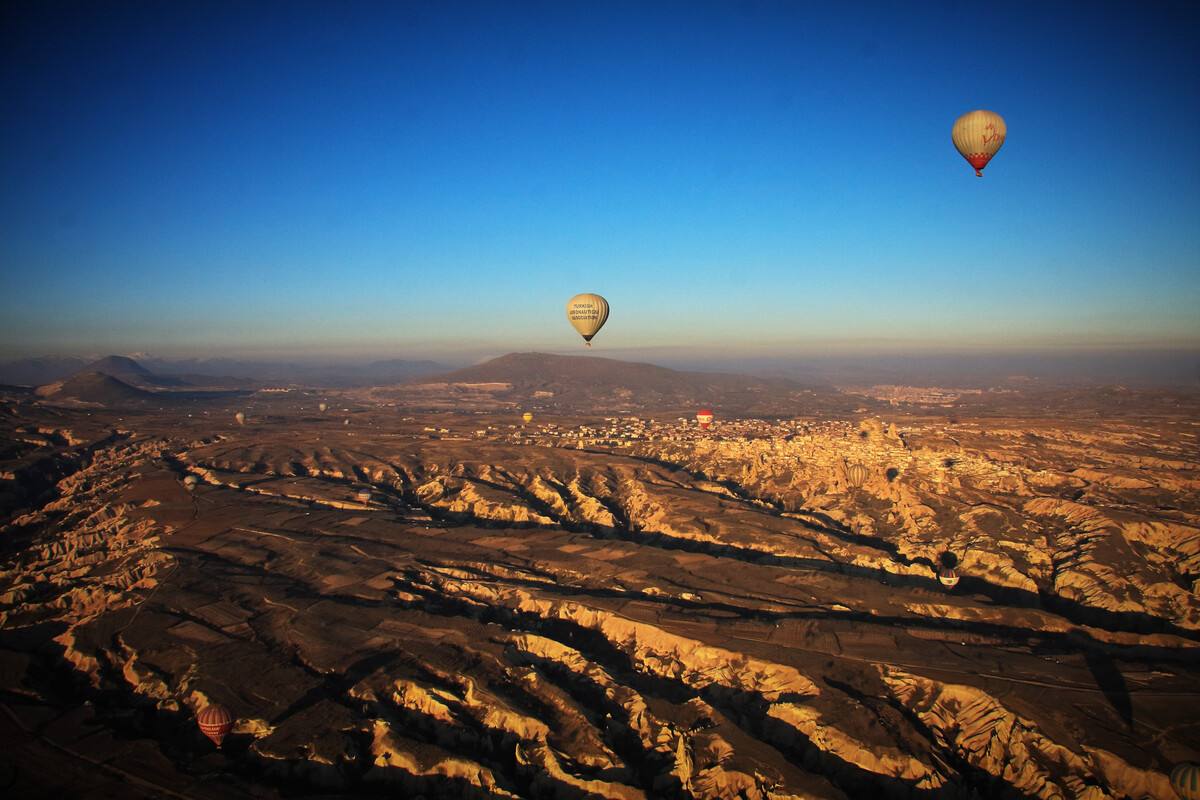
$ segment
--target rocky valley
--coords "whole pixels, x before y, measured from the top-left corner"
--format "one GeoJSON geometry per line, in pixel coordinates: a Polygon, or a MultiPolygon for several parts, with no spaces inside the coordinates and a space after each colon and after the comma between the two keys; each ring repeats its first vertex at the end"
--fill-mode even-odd
{"type": "Polygon", "coordinates": [[[546,407],[530,422],[495,398],[446,412],[425,387],[388,394],[295,392],[257,399],[240,425],[227,398],[154,408],[60,407],[14,392],[3,403],[2,567],[0,571],[1,777],[22,796],[134,797],[939,798],[1171,798],[1170,767],[1200,757],[1200,450],[1194,400],[1105,415],[1003,410],[941,412],[899,407],[757,417],[722,411],[705,432],[681,408],[612,416],[546,407]],[[196,714],[213,703],[229,708],[234,725],[219,748],[198,732],[196,714]]]}

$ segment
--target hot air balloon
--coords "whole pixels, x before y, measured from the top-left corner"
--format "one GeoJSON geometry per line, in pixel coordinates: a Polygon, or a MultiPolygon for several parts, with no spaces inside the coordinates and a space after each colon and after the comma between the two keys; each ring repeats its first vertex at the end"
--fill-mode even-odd
{"type": "Polygon", "coordinates": [[[699,427],[703,430],[708,430],[710,427],[714,419],[714,413],[709,409],[702,409],[697,412],[696,417],[699,427]]]}
{"type": "Polygon", "coordinates": [[[183,479],[183,483],[186,489],[190,491],[196,487],[198,480],[196,476],[192,474],[188,474],[183,479]]]}
{"type": "Polygon", "coordinates": [[[982,171],[1004,143],[1006,136],[1006,124],[1002,117],[994,112],[983,110],[975,110],[960,116],[955,122],[952,129],[952,141],[959,152],[974,168],[977,176],[982,178],[982,171]]]}
{"type": "Polygon", "coordinates": [[[319,411],[324,412],[327,410],[327,404],[323,402],[322,402],[318,404],[319,411]]]}
{"type": "Polygon", "coordinates": [[[345,420],[344,418],[343,424],[344,426],[348,426],[350,423],[350,421],[347,417],[345,420]]]}
{"type": "Polygon", "coordinates": [[[235,419],[239,425],[244,425],[246,417],[244,413],[240,411],[235,414],[235,419]]]}
{"type": "Polygon", "coordinates": [[[219,748],[225,736],[232,730],[234,722],[233,716],[227,708],[218,704],[210,704],[197,713],[196,719],[201,732],[212,741],[219,748]]]}
{"type": "Polygon", "coordinates": [[[870,477],[870,470],[864,465],[860,463],[856,463],[847,467],[847,476],[851,485],[857,488],[861,488],[870,477]]]}
{"type": "Polygon", "coordinates": [[[606,300],[598,294],[585,293],[576,295],[567,302],[566,308],[568,321],[584,339],[587,346],[591,347],[591,340],[594,336],[604,325],[609,315],[609,306],[606,300]]]}
{"type": "Polygon", "coordinates": [[[522,415],[523,423],[527,424],[531,422],[533,418],[533,414],[530,412],[524,412],[522,415]]]}
{"type": "Polygon", "coordinates": [[[357,492],[356,497],[358,501],[365,504],[370,502],[372,498],[372,492],[368,489],[364,489],[357,492]]]}
{"type": "Polygon", "coordinates": [[[959,577],[955,569],[951,567],[943,567],[938,574],[938,581],[947,588],[953,588],[959,581],[959,577]]]}
{"type": "Polygon", "coordinates": [[[1174,790],[1182,800],[1200,800],[1200,764],[1192,762],[1184,762],[1175,766],[1170,773],[1170,782],[1174,790]]]}

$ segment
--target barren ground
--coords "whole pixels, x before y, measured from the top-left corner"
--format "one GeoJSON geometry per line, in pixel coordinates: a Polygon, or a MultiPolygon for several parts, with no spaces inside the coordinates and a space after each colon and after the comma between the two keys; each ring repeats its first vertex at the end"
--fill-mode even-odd
{"type": "Polygon", "coordinates": [[[335,399],[328,414],[281,399],[237,427],[232,408],[131,413],[43,408],[23,399],[0,406],[0,689],[0,783],[22,797],[261,797],[288,796],[832,798],[859,797],[1168,798],[1171,765],[1200,758],[1200,448],[1194,407],[1165,407],[1140,415],[991,409],[972,416],[865,415],[771,423],[726,419],[704,436],[660,413],[654,426],[561,415],[522,428],[515,412],[421,413],[373,404],[363,394],[335,399]],[[193,712],[210,701],[228,705],[239,722],[219,751],[197,732],[193,712]],[[935,578],[940,564],[955,563],[962,582],[948,591],[935,578]],[[850,482],[852,464],[869,469],[861,487],[850,482]]]}

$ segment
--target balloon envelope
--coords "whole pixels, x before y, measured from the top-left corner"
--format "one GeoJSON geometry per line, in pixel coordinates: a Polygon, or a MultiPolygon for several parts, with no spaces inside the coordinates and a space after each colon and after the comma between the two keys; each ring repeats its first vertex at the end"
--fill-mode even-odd
{"type": "Polygon", "coordinates": [[[244,425],[246,418],[244,412],[237,412],[235,415],[235,419],[239,425],[244,425]]]}
{"type": "Polygon", "coordinates": [[[952,141],[959,152],[974,168],[978,177],[982,177],[982,170],[995,155],[1004,143],[1007,131],[1005,122],[1001,116],[993,112],[984,110],[975,110],[960,116],[955,122],[952,129],[952,141]]]}
{"type": "Polygon", "coordinates": [[[697,421],[701,429],[708,430],[714,419],[714,415],[712,411],[708,409],[702,409],[696,413],[696,417],[697,421]]]}
{"type": "Polygon", "coordinates": [[[870,471],[864,464],[857,463],[848,467],[847,472],[848,479],[853,486],[858,487],[863,486],[870,476],[870,471]]]}
{"type": "Polygon", "coordinates": [[[944,567],[938,574],[938,579],[941,584],[948,588],[953,588],[959,581],[959,577],[954,569],[949,567],[944,567]]]}
{"type": "Polygon", "coordinates": [[[591,339],[604,326],[609,314],[609,306],[606,300],[600,295],[588,293],[574,295],[567,303],[566,308],[568,321],[590,346],[591,339]]]}
{"type": "Polygon", "coordinates": [[[202,733],[220,747],[224,738],[232,729],[234,721],[231,712],[224,706],[217,704],[212,704],[201,710],[197,715],[197,723],[202,733]]]}
{"type": "Polygon", "coordinates": [[[318,407],[321,412],[323,412],[327,410],[327,404],[322,402],[318,404],[318,407]]]}
{"type": "Polygon", "coordinates": [[[1185,762],[1175,766],[1171,772],[1170,779],[1173,788],[1182,800],[1200,800],[1200,764],[1185,762]]]}
{"type": "Polygon", "coordinates": [[[525,423],[531,422],[533,418],[533,414],[529,412],[522,413],[522,418],[525,423]]]}

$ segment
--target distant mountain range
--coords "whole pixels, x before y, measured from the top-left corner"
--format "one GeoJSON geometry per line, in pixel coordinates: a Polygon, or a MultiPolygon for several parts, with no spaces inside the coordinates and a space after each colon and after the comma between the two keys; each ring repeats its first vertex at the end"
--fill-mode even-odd
{"type": "MultiPolygon", "coordinates": [[[[1116,384],[1181,387],[1200,387],[1200,350],[1183,348],[1178,350],[1098,351],[1018,353],[981,352],[910,355],[901,354],[751,357],[720,361],[662,356],[677,371],[712,370],[791,380],[807,385],[864,387],[876,384],[988,388],[1000,386],[1026,388],[1031,380],[1052,387],[1116,384]]],[[[166,359],[137,354],[131,357],[112,356],[105,359],[74,357],[45,357],[0,361],[0,385],[33,387],[59,381],[87,369],[113,374],[99,364],[123,357],[161,378],[199,387],[249,389],[280,385],[344,388],[391,385],[451,371],[455,366],[428,360],[389,359],[372,361],[292,362],[271,360],[205,359],[166,359]]],[[[126,375],[134,385],[140,383],[133,375],[126,375]]]]}
{"type": "Polygon", "coordinates": [[[336,387],[344,388],[390,384],[449,370],[451,366],[431,361],[394,359],[360,363],[303,364],[267,361],[243,361],[231,359],[190,359],[176,360],[147,357],[136,360],[122,356],[110,356],[97,360],[69,357],[26,358],[0,363],[0,383],[19,386],[39,386],[63,380],[81,372],[98,372],[113,376],[131,385],[146,388],[196,387],[201,388],[252,389],[275,384],[336,387]]]}
{"type": "Polygon", "coordinates": [[[9,383],[53,374],[59,376],[36,387],[35,394],[46,402],[120,407],[173,404],[249,391],[276,383],[331,386],[396,386],[395,391],[458,404],[465,394],[492,406],[516,402],[532,407],[593,411],[597,410],[626,411],[654,408],[690,409],[705,406],[736,413],[796,413],[802,410],[846,410],[846,405],[863,403],[828,389],[813,389],[791,380],[722,373],[680,371],[649,364],[603,358],[532,353],[512,353],[469,368],[448,371],[434,362],[382,361],[336,372],[314,367],[299,370],[259,365],[254,378],[218,377],[191,370],[212,366],[225,373],[243,371],[248,365],[233,361],[169,362],[151,359],[141,362],[125,356],[110,356],[87,363],[64,377],[58,373],[77,364],[69,359],[28,360],[10,368],[9,383]]]}

